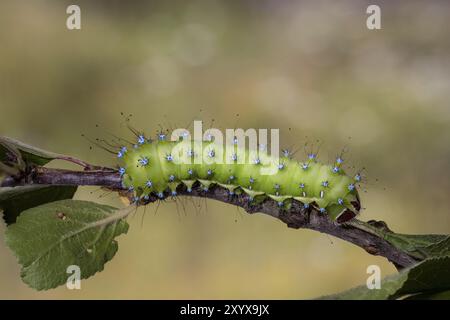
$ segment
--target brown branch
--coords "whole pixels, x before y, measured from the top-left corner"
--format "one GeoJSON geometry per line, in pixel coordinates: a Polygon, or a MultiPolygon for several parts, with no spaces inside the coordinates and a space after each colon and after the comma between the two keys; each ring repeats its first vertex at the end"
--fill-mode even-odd
{"type": "MultiPolygon", "coordinates": [[[[211,186],[207,192],[203,191],[198,185],[193,187],[192,191],[188,192],[184,186],[180,185],[177,195],[192,196],[213,199],[241,207],[250,214],[258,212],[270,215],[284,222],[288,227],[309,229],[332,235],[361,247],[370,254],[383,256],[393,263],[400,269],[413,265],[419,261],[397,248],[384,239],[372,224],[368,224],[354,219],[349,223],[339,224],[329,219],[327,215],[320,213],[312,207],[305,209],[298,201],[293,201],[290,209],[280,209],[275,201],[268,199],[258,204],[250,203],[248,197],[245,193],[230,196],[227,189],[217,186],[211,186]]],[[[30,184],[89,186],[100,186],[127,194],[122,188],[121,179],[117,171],[108,169],[102,170],[73,171],[40,167],[36,167],[26,176],[19,179],[11,177],[4,179],[0,186],[9,187],[30,184]]],[[[151,196],[147,203],[158,201],[157,197],[151,196]]],[[[165,197],[170,196],[166,193],[165,197]]]]}

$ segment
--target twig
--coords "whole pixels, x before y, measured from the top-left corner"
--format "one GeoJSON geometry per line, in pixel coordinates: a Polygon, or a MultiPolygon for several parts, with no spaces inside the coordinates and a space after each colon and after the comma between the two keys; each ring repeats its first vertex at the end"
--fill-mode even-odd
{"type": "MultiPolygon", "coordinates": [[[[320,213],[312,207],[305,209],[299,202],[293,201],[290,209],[280,209],[275,201],[267,199],[257,204],[252,204],[245,193],[230,196],[227,189],[217,186],[211,186],[207,193],[198,186],[194,186],[191,192],[187,191],[185,187],[179,186],[178,195],[193,196],[213,199],[241,207],[250,214],[258,212],[270,215],[284,222],[288,227],[309,229],[332,235],[361,247],[372,255],[379,255],[385,257],[400,269],[416,264],[417,260],[386,241],[377,231],[374,226],[354,219],[349,223],[339,224],[329,219],[327,215],[320,213]]],[[[127,194],[122,187],[121,179],[117,171],[110,169],[98,170],[76,171],[36,167],[27,176],[20,179],[8,177],[2,181],[0,187],[11,187],[29,184],[91,186],[100,186],[127,194]]],[[[155,197],[150,197],[148,203],[160,200],[155,197]]]]}

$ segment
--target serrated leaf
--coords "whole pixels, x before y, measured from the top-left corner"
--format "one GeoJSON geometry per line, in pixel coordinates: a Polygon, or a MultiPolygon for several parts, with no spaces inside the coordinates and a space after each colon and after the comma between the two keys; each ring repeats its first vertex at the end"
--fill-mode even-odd
{"type": "Polygon", "coordinates": [[[36,185],[26,185],[28,186],[8,187],[0,188],[0,208],[3,212],[3,217],[6,223],[10,224],[14,223],[21,212],[27,209],[35,207],[46,203],[53,202],[58,200],[71,199],[74,195],[77,189],[77,186],[58,186],[36,185]]]}
{"type": "Polygon", "coordinates": [[[323,297],[320,299],[358,300],[395,299],[405,297],[412,295],[441,292],[450,290],[450,256],[444,256],[425,260],[413,267],[405,270],[398,274],[387,277],[381,281],[381,289],[368,289],[367,286],[363,285],[338,294],[323,297]]]}
{"type": "Polygon", "coordinates": [[[21,277],[29,286],[38,290],[44,290],[56,287],[65,283],[70,275],[66,271],[69,266],[76,265],[80,267],[82,279],[88,278],[97,272],[103,270],[105,263],[113,258],[118,248],[118,244],[114,239],[121,234],[126,234],[129,225],[122,219],[128,215],[130,209],[126,208],[121,210],[108,206],[86,201],[74,200],[63,200],[42,205],[25,211],[18,217],[17,222],[9,227],[6,232],[6,243],[14,252],[22,266],[21,277]]]}

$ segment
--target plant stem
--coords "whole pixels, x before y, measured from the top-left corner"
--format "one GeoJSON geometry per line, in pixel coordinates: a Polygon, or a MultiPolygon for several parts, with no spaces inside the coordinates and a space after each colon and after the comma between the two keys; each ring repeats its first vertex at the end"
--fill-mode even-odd
{"type": "MultiPolygon", "coordinates": [[[[258,212],[266,214],[279,219],[291,228],[309,229],[332,235],[349,242],[362,248],[372,255],[379,255],[388,259],[399,269],[405,268],[415,264],[419,261],[393,245],[384,239],[382,230],[379,230],[370,224],[354,219],[348,223],[339,224],[329,219],[327,215],[320,213],[312,207],[305,209],[299,202],[293,201],[290,209],[280,209],[275,201],[268,199],[256,204],[250,203],[246,193],[230,196],[227,190],[219,186],[211,186],[207,193],[198,186],[194,186],[190,193],[181,185],[177,191],[179,196],[192,196],[213,199],[241,207],[250,214],[258,212]]],[[[7,177],[1,183],[0,187],[11,187],[29,184],[85,186],[99,186],[121,192],[126,192],[122,187],[121,178],[118,172],[111,169],[76,171],[39,167],[35,167],[27,176],[19,178],[7,177]]],[[[155,197],[151,197],[146,204],[160,200],[155,197]]]]}

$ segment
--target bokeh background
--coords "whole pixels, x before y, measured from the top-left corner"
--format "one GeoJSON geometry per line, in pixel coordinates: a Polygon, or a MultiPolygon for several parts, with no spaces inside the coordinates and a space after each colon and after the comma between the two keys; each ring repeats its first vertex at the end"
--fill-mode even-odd
{"type": "MultiPolygon", "coordinates": [[[[112,157],[80,137],[82,133],[94,138],[106,136],[108,132],[129,137],[121,112],[134,114],[132,124],[152,135],[160,128],[186,127],[193,119],[215,122],[217,128],[281,128],[283,145],[299,148],[298,156],[302,158],[304,141],[321,141],[320,156],[325,162],[347,147],[346,159],[351,166],[366,168],[361,220],[382,219],[395,231],[405,233],[450,233],[450,104],[450,3],[445,1],[265,1],[43,1],[4,0],[0,2],[0,133],[53,151],[74,155],[93,163],[115,165],[112,157]],[[369,4],[380,4],[382,15],[382,31],[366,29],[366,9],[369,4]],[[82,30],[72,31],[66,29],[66,8],[70,3],[81,6],[82,30]]],[[[232,206],[216,202],[186,199],[181,202],[149,206],[130,219],[131,227],[128,235],[121,236],[117,255],[102,272],[82,282],[82,289],[70,291],[64,287],[38,293],[22,283],[19,276],[19,265],[9,249],[0,240],[0,298],[194,298],[244,298],[299,299],[334,293],[366,282],[366,266],[378,264],[385,276],[396,271],[384,258],[371,256],[358,248],[329,236],[306,230],[291,230],[277,220],[264,215],[248,215],[232,206]]],[[[93,188],[80,188],[75,197],[121,206],[118,197],[93,188]]],[[[0,234],[7,227],[1,223],[0,234]]]]}

